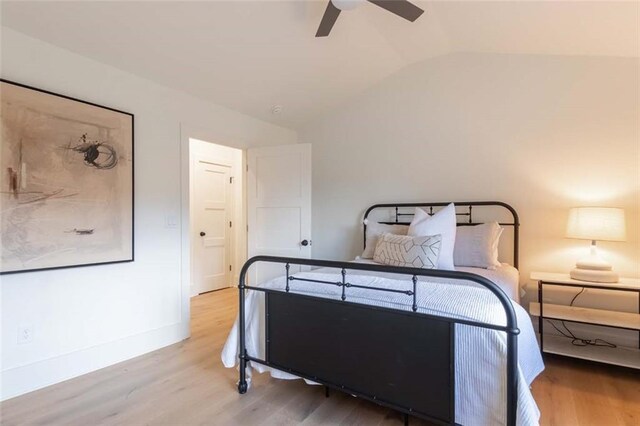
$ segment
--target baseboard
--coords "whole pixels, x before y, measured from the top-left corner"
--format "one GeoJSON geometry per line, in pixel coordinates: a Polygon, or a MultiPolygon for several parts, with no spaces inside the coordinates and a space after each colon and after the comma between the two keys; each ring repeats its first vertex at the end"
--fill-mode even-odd
{"type": "Polygon", "coordinates": [[[2,401],[98,370],[181,341],[189,337],[188,327],[181,323],[175,324],[107,343],[80,350],[70,353],[25,365],[12,368],[0,372],[0,401],[2,401]]]}

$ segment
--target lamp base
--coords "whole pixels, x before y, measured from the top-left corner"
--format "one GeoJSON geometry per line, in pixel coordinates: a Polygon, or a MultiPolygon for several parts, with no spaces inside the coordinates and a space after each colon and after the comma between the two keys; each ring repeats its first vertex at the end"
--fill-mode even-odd
{"type": "Polygon", "coordinates": [[[587,269],[575,268],[570,271],[570,276],[572,279],[592,282],[605,283],[617,283],[619,280],[619,275],[611,270],[599,270],[587,269]]]}

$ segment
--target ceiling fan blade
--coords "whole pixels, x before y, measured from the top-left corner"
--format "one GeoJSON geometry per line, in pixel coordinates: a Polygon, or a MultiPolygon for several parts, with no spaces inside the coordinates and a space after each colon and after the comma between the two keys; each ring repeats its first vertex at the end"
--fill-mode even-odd
{"type": "Polygon", "coordinates": [[[320,24],[315,37],[324,37],[328,36],[338,17],[341,11],[336,7],[335,7],[331,1],[328,1],[328,4],[320,24]]]}
{"type": "Polygon", "coordinates": [[[425,11],[406,0],[367,0],[370,2],[386,10],[412,22],[421,16],[425,11]]]}

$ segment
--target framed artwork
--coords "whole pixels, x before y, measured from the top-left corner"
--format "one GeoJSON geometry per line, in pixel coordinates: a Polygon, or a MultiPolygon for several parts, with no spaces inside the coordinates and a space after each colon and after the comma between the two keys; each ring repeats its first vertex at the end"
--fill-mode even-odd
{"type": "Polygon", "coordinates": [[[134,141],[134,116],[128,113],[5,80],[0,80],[0,216],[0,273],[4,274],[51,269],[134,261],[133,227],[134,141]]]}

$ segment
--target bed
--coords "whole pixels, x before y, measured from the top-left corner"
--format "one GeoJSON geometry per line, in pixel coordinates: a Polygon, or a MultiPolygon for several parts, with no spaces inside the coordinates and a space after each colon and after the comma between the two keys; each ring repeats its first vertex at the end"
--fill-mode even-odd
{"type": "MultiPolygon", "coordinates": [[[[303,378],[310,383],[319,383],[439,424],[485,425],[490,424],[529,425],[538,423],[539,413],[528,386],[544,368],[530,318],[518,302],[518,269],[505,263],[494,270],[475,268],[458,268],[454,271],[386,266],[364,259],[347,262],[258,256],[249,260],[240,272],[239,315],[223,349],[222,360],[226,367],[239,366],[238,391],[247,392],[252,369],[283,379],[303,378]],[[282,263],[284,275],[252,287],[245,283],[247,270],[256,262],[282,263]]],[[[365,216],[378,207],[395,210],[391,223],[402,223],[403,208],[418,206],[429,208],[447,203],[374,205],[365,216]]],[[[505,206],[498,202],[455,203],[469,209],[461,214],[466,219],[460,226],[475,225],[471,213],[474,206],[505,206]]],[[[517,265],[517,213],[509,207],[513,220],[500,223],[513,228],[514,239],[512,264],[517,265]]]]}

